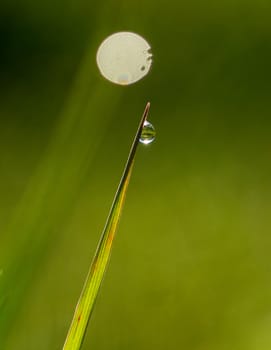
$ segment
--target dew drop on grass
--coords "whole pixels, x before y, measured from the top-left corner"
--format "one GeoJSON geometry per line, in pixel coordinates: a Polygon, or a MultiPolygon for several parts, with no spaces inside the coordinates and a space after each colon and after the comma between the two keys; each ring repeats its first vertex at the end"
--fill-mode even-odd
{"type": "Polygon", "coordinates": [[[115,84],[124,85],[132,84],[138,81],[148,74],[152,64],[152,59],[151,48],[148,42],[138,34],[130,32],[118,32],[111,35],[104,40],[99,47],[97,52],[96,59],[99,70],[104,77],[115,84]]]}
{"type": "Polygon", "coordinates": [[[141,143],[146,145],[151,143],[154,141],[156,133],[154,128],[152,124],[150,122],[146,121],[145,120],[141,135],[139,140],[141,143]]]}

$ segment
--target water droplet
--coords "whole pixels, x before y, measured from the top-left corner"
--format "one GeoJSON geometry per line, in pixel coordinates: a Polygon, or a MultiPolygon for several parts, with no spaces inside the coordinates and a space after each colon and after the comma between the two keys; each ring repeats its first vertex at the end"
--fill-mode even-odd
{"type": "Polygon", "coordinates": [[[151,143],[154,141],[156,133],[154,128],[152,124],[150,122],[146,121],[145,120],[144,124],[140,138],[140,142],[146,145],[151,143]]]}
{"type": "Polygon", "coordinates": [[[147,75],[151,67],[152,59],[151,49],[149,43],[142,37],[136,33],[128,32],[119,32],[111,35],[102,42],[98,49],[96,59],[98,67],[102,75],[111,82],[121,85],[128,85],[136,82],[141,79],[146,75],[147,75]]]}

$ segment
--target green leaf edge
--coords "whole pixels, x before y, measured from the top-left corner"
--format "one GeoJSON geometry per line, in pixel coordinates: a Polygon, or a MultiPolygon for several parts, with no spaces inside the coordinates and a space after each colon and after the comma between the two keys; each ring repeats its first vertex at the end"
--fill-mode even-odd
{"type": "Polygon", "coordinates": [[[150,102],[148,102],[143,113],[139,126],[132,145],[130,151],[125,167],[108,216],[106,223],[99,242],[93,259],[84,285],[75,310],[74,315],[62,350],[79,350],[82,344],[90,317],[93,310],[96,298],[104,276],[106,268],[108,264],[117,227],[120,217],[133,167],[135,156],[137,148],[145,121],[147,118],[150,106],[150,102]]]}

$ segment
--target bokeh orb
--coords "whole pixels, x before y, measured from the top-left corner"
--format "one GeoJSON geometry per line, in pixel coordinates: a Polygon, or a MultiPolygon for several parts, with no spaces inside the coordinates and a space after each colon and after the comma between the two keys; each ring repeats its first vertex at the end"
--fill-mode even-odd
{"type": "Polygon", "coordinates": [[[152,64],[152,59],[151,48],[148,42],[144,38],[137,34],[132,32],[119,32],[111,35],[102,42],[98,49],[96,58],[98,67],[102,75],[107,79],[115,84],[124,85],[132,84],[138,81],[148,74],[152,64]]]}

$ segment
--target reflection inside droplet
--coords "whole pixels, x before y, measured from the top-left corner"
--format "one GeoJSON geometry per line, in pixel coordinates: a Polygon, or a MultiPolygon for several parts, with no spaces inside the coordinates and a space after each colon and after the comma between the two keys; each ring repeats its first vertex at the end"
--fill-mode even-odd
{"type": "Polygon", "coordinates": [[[151,143],[154,141],[156,133],[154,128],[152,124],[146,120],[144,123],[144,124],[141,135],[139,140],[141,143],[146,145],[151,143]]]}
{"type": "Polygon", "coordinates": [[[128,82],[132,79],[131,78],[129,73],[122,73],[124,74],[120,74],[117,79],[118,83],[122,85],[126,85],[130,83],[128,82]]]}

